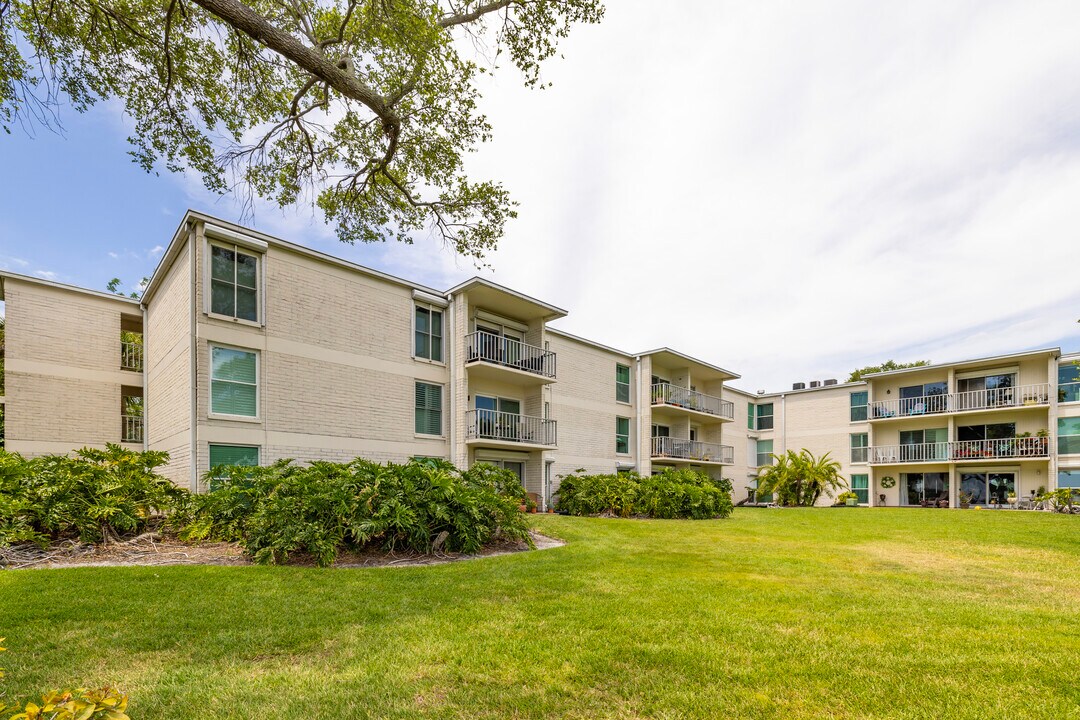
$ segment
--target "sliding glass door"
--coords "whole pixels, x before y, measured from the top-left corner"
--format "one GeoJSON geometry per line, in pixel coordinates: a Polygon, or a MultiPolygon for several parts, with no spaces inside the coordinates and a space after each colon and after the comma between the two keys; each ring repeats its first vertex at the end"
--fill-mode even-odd
{"type": "Polygon", "coordinates": [[[970,504],[1006,504],[1010,495],[1016,495],[1016,472],[970,472],[962,474],[961,491],[970,496],[970,504]]]}
{"type": "Polygon", "coordinates": [[[943,502],[947,503],[949,498],[949,478],[948,473],[934,472],[936,473],[901,473],[901,497],[908,506],[939,506],[943,502]]]}

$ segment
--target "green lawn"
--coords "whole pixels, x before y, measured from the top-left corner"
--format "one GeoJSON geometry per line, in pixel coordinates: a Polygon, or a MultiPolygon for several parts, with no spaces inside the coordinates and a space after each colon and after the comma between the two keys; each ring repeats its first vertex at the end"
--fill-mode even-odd
{"type": "Polygon", "coordinates": [[[539,529],[570,541],[563,548],[432,567],[352,570],[248,567],[109,568],[0,572],[0,635],[6,637],[7,699],[50,685],[115,683],[130,692],[132,718],[546,718],[550,717],[685,718],[1080,718],[1080,518],[1022,512],[877,509],[739,510],[726,521],[638,521],[537,517],[539,529]]]}

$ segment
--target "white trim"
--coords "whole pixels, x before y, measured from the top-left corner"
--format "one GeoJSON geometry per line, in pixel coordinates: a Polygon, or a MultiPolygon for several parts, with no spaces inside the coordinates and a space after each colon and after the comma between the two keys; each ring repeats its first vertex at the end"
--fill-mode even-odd
{"type": "Polygon", "coordinates": [[[447,410],[446,383],[431,382],[423,379],[414,378],[413,407],[414,414],[413,433],[415,439],[446,439],[447,425],[449,419],[447,410]],[[416,405],[416,384],[422,384],[440,387],[440,431],[438,435],[425,433],[416,432],[416,412],[418,409],[416,405]]]}
{"type": "MultiPolygon", "coordinates": [[[[449,343],[447,343],[447,309],[445,305],[433,307],[425,300],[417,300],[414,292],[414,299],[410,322],[411,332],[409,340],[410,346],[410,355],[414,361],[443,366],[447,364],[447,351],[449,343]],[[416,322],[416,310],[419,308],[427,309],[429,313],[438,312],[442,318],[440,339],[442,360],[438,360],[417,356],[415,342],[417,329],[416,322]]],[[[429,328],[428,337],[433,337],[429,328]]]]}
{"type": "Polygon", "coordinates": [[[419,302],[437,306],[444,309],[448,307],[449,304],[446,298],[428,293],[418,289],[414,289],[412,294],[413,300],[419,302]]]}
{"type": "Polygon", "coordinates": [[[208,238],[211,236],[220,240],[223,240],[258,251],[265,254],[268,248],[268,243],[232,230],[218,226],[208,222],[204,222],[204,233],[208,238]]]}
{"type": "MultiPolygon", "coordinates": [[[[207,317],[260,328],[265,327],[266,249],[260,253],[242,252],[242,250],[253,250],[253,248],[224,241],[212,239],[208,236],[204,236],[203,291],[203,312],[207,317]],[[258,265],[256,272],[256,320],[222,314],[212,311],[212,250],[214,246],[232,250],[235,254],[243,254],[254,258],[258,265]]],[[[236,312],[236,302],[235,295],[237,287],[244,287],[237,284],[234,270],[234,312],[236,312]]]]}

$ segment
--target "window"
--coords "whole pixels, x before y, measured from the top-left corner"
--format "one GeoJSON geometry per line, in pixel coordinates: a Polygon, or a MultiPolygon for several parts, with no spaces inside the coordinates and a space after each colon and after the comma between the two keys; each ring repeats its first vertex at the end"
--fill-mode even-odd
{"type": "Polygon", "coordinates": [[[945,412],[948,408],[948,387],[947,382],[934,382],[920,385],[899,388],[900,400],[900,415],[918,415],[945,412]]]}
{"type": "Polygon", "coordinates": [[[443,362],[443,311],[424,305],[416,305],[415,310],[415,328],[414,353],[416,357],[439,362],[443,362]]]}
{"type": "Polygon", "coordinates": [[[868,460],[868,433],[855,433],[850,435],[850,454],[852,463],[866,463],[868,460]]]}
{"type": "Polygon", "coordinates": [[[757,466],[762,467],[772,465],[773,461],[772,455],[773,451],[773,440],[757,440],[757,455],[756,462],[757,466]]]}
{"type": "Polygon", "coordinates": [[[773,403],[769,403],[757,406],[757,430],[764,430],[771,429],[774,427],[773,422],[773,403]]]}
{"type": "Polygon", "coordinates": [[[224,472],[215,472],[215,469],[227,466],[259,466],[259,447],[253,446],[219,445],[209,444],[209,466],[211,470],[210,490],[214,491],[219,487],[221,479],[227,476],[224,472]]]}
{"type": "Polygon", "coordinates": [[[1071,454],[1080,454],[1080,417],[1058,418],[1058,453],[1062,455],[1071,454]]]}
{"type": "Polygon", "coordinates": [[[854,392],[850,393],[850,421],[855,422],[866,421],[868,417],[867,409],[868,403],[868,391],[862,391],[860,392],[854,392]]]}
{"type": "Polygon", "coordinates": [[[621,454],[629,454],[629,443],[630,419],[623,417],[616,417],[616,453],[621,454]]]}
{"type": "Polygon", "coordinates": [[[924,430],[900,431],[899,435],[900,445],[900,461],[925,461],[946,460],[948,456],[948,428],[933,428],[924,430]]]}
{"type": "Polygon", "coordinates": [[[747,402],[747,426],[750,431],[755,429],[755,405],[751,402],[747,402]]]}
{"type": "Polygon", "coordinates": [[[943,503],[947,503],[949,498],[949,473],[934,472],[932,473],[901,473],[900,480],[902,504],[913,506],[936,507],[944,507],[943,503]]]}
{"type": "Polygon", "coordinates": [[[258,365],[256,352],[216,346],[211,346],[211,414],[253,418],[258,417],[258,365]]]}
{"type": "Polygon", "coordinates": [[[620,364],[616,364],[616,401],[624,403],[630,403],[630,367],[620,364]]]}
{"type": "Polygon", "coordinates": [[[257,322],[258,318],[258,259],[256,255],[240,251],[235,245],[225,245],[213,244],[210,246],[211,268],[210,309],[212,313],[257,322]]]}
{"type": "Polygon", "coordinates": [[[1074,363],[1063,364],[1059,366],[1058,383],[1058,402],[1080,402],[1080,364],[1074,363]]]}
{"type": "Polygon", "coordinates": [[[442,436],[442,386],[421,382],[415,382],[415,431],[418,434],[442,436]]]}
{"type": "Polygon", "coordinates": [[[851,484],[850,482],[851,491],[855,493],[858,497],[859,504],[868,504],[869,492],[869,478],[868,474],[853,474],[850,476],[851,484]]]}
{"type": "Polygon", "coordinates": [[[1057,484],[1058,488],[1069,488],[1080,489],[1080,469],[1061,469],[1058,473],[1058,480],[1057,484]]]}
{"type": "Polygon", "coordinates": [[[970,504],[995,504],[1002,505],[1008,502],[1007,497],[1016,494],[1016,474],[1011,472],[969,472],[960,474],[960,491],[966,495],[970,504]]]}

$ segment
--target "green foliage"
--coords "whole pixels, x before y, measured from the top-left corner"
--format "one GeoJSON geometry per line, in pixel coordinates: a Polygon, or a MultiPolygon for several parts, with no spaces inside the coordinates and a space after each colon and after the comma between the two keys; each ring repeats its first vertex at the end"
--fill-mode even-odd
{"type": "Polygon", "coordinates": [[[60,538],[77,538],[84,542],[100,542],[143,530],[152,514],[171,510],[185,493],[154,471],[169,460],[166,452],[137,452],[109,444],[105,450],[86,448],[79,450],[76,457],[48,456],[27,460],[17,454],[0,451],[0,545],[28,542],[44,543],[60,538]]]}
{"type": "Polygon", "coordinates": [[[837,495],[836,500],[838,504],[845,504],[849,500],[858,500],[858,496],[855,492],[851,491],[847,491],[837,495]]]}
{"type": "Polygon", "coordinates": [[[898,363],[892,360],[888,360],[881,364],[874,366],[868,366],[852,371],[846,382],[856,382],[862,379],[864,375],[895,370],[925,366],[930,364],[930,360],[922,360],[904,363],[898,363]]]}
{"type": "MultiPolygon", "coordinates": [[[[95,690],[84,688],[73,690],[54,690],[42,695],[41,705],[31,701],[21,705],[21,711],[11,716],[8,720],[129,720],[126,712],[128,696],[112,688],[107,687],[95,690]]],[[[0,712],[10,709],[4,703],[0,701],[0,712]]],[[[0,679],[5,675],[0,668],[0,679]]],[[[0,652],[6,651],[5,647],[0,647],[0,652]]],[[[5,640],[1,637],[0,644],[5,640]]]]}
{"type": "Polygon", "coordinates": [[[516,205],[499,183],[467,177],[464,158],[492,137],[492,128],[480,110],[479,81],[494,60],[508,57],[530,87],[543,87],[539,69],[574,25],[598,23],[605,12],[599,0],[394,0],[331,0],[284,2],[277,0],[6,0],[0,3],[0,127],[7,131],[17,121],[53,124],[62,99],[82,113],[101,100],[119,99],[134,122],[132,156],[147,171],[159,169],[197,174],[210,191],[223,193],[237,185],[283,207],[303,200],[319,207],[344,242],[409,241],[417,231],[431,229],[461,254],[479,258],[493,249],[516,205]],[[479,62],[467,53],[480,46],[487,52],[479,62]]]}
{"type": "Polygon", "coordinates": [[[1072,488],[1060,488],[1046,493],[1042,493],[1039,497],[1039,501],[1048,503],[1049,507],[1056,512],[1069,514],[1074,513],[1080,513],[1080,489],[1072,488]]]}
{"type": "Polygon", "coordinates": [[[667,519],[685,518],[692,519],[722,518],[730,515],[733,509],[731,498],[731,481],[726,479],[714,480],[704,473],[687,469],[669,469],[658,475],[643,477],[635,473],[601,474],[597,475],[573,474],[563,477],[558,491],[557,510],[573,515],[592,515],[608,513],[622,517],[639,516],[667,519]]]}
{"type": "Polygon", "coordinates": [[[804,448],[799,452],[791,450],[782,455],[772,455],[776,462],[761,472],[758,477],[758,496],[774,495],[778,504],[788,506],[813,506],[826,490],[830,491],[846,486],[844,479],[839,473],[841,466],[826,453],[819,458],[804,448]]]}
{"type": "Polygon", "coordinates": [[[448,462],[428,459],[384,465],[359,459],[346,463],[317,462],[301,467],[286,459],[269,466],[216,469],[219,487],[203,495],[192,495],[170,521],[186,539],[208,539],[239,542],[257,563],[280,563],[297,553],[309,554],[321,566],[331,565],[341,549],[358,549],[370,546],[428,552],[437,545],[450,551],[474,553],[500,537],[529,542],[526,522],[518,507],[525,502],[525,492],[513,473],[482,463],[463,473],[448,462]]]}

